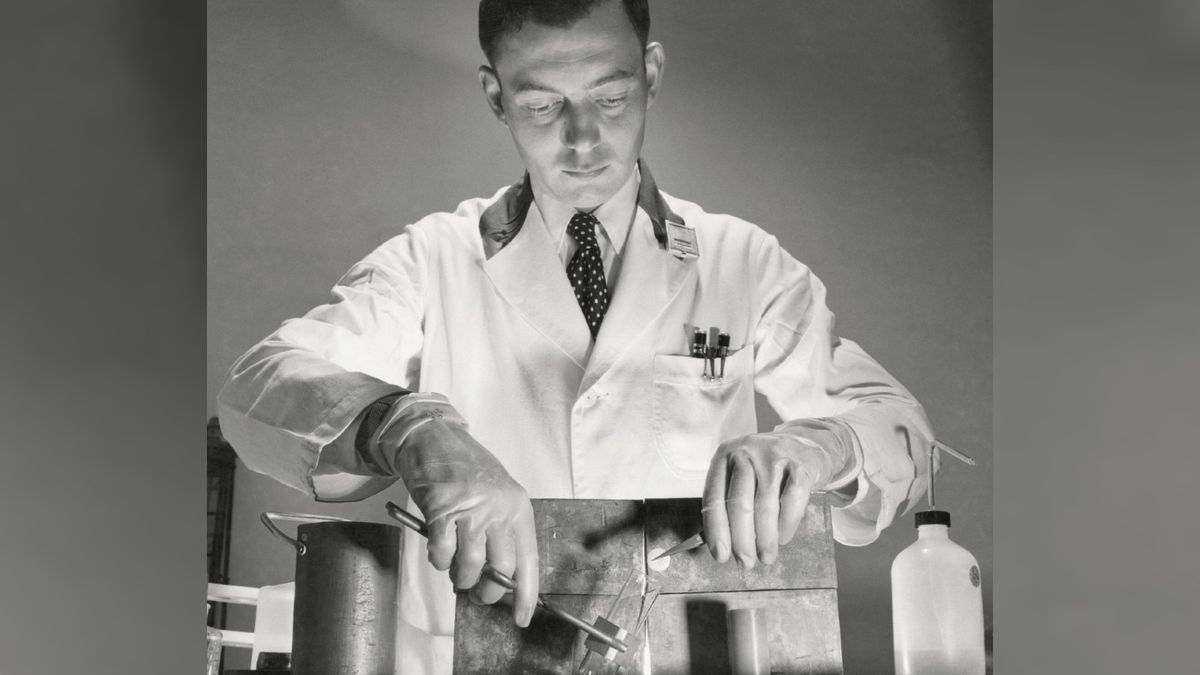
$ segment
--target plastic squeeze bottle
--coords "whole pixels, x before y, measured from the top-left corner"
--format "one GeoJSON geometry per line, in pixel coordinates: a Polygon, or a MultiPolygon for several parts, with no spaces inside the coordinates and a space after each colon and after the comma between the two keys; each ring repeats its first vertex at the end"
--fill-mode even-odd
{"type": "Polygon", "coordinates": [[[934,509],[931,471],[930,509],[915,514],[918,537],[916,541],[898,554],[892,565],[891,574],[895,672],[899,675],[984,675],[986,667],[980,568],[975,556],[949,538],[950,515],[947,511],[934,509]]]}

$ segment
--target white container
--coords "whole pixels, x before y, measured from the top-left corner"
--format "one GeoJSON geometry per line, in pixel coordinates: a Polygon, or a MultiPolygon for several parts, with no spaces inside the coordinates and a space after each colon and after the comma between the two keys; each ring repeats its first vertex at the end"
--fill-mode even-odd
{"type": "Polygon", "coordinates": [[[895,558],[891,571],[895,672],[899,675],[985,675],[984,630],[980,571],[975,556],[948,538],[950,517],[947,511],[930,510],[917,513],[918,539],[895,558]]]}

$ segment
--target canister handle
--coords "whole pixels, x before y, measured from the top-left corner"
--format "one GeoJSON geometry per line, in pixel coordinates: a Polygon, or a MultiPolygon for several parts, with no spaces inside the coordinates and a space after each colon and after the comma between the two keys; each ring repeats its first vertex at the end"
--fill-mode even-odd
{"type": "Polygon", "coordinates": [[[266,511],[261,513],[260,520],[270,532],[295,547],[298,556],[303,556],[306,552],[305,544],[285,534],[275,523],[275,519],[288,520],[304,523],[335,522],[353,522],[348,519],[335,516],[329,516],[293,513],[283,513],[266,511]]]}

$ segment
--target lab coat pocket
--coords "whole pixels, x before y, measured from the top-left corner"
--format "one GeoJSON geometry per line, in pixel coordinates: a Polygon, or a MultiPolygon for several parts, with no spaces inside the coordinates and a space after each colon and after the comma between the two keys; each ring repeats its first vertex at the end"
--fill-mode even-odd
{"type": "Polygon", "coordinates": [[[703,378],[704,360],[684,355],[655,355],[653,365],[654,436],[656,448],[669,469],[681,478],[694,479],[703,477],[707,472],[711,458],[722,441],[756,431],[753,397],[753,348],[744,348],[726,358],[723,380],[714,381],[703,378]]]}

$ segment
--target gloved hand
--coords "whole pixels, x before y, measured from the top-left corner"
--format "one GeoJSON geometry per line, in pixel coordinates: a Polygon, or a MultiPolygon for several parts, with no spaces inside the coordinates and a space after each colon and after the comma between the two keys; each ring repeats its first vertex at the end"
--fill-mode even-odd
{"type": "Polygon", "coordinates": [[[480,575],[485,562],[516,581],[512,614],[517,625],[527,628],[538,598],[539,564],[532,506],[525,490],[511,478],[500,462],[468,433],[466,425],[456,411],[440,397],[416,402],[400,398],[370,440],[380,456],[391,458],[389,470],[400,476],[428,524],[428,558],[437,570],[450,570],[450,577],[457,588],[470,588],[469,599],[480,604],[494,604],[505,594],[506,588],[480,575]]]}
{"type": "Polygon", "coordinates": [[[702,508],[704,539],[713,557],[722,564],[732,556],[746,569],[753,568],[758,560],[767,565],[775,561],[779,546],[791,542],[801,522],[813,491],[827,488],[835,477],[843,476],[854,460],[853,451],[833,433],[793,428],[784,432],[751,434],[722,443],[714,456],[707,476],[702,508]]]}

